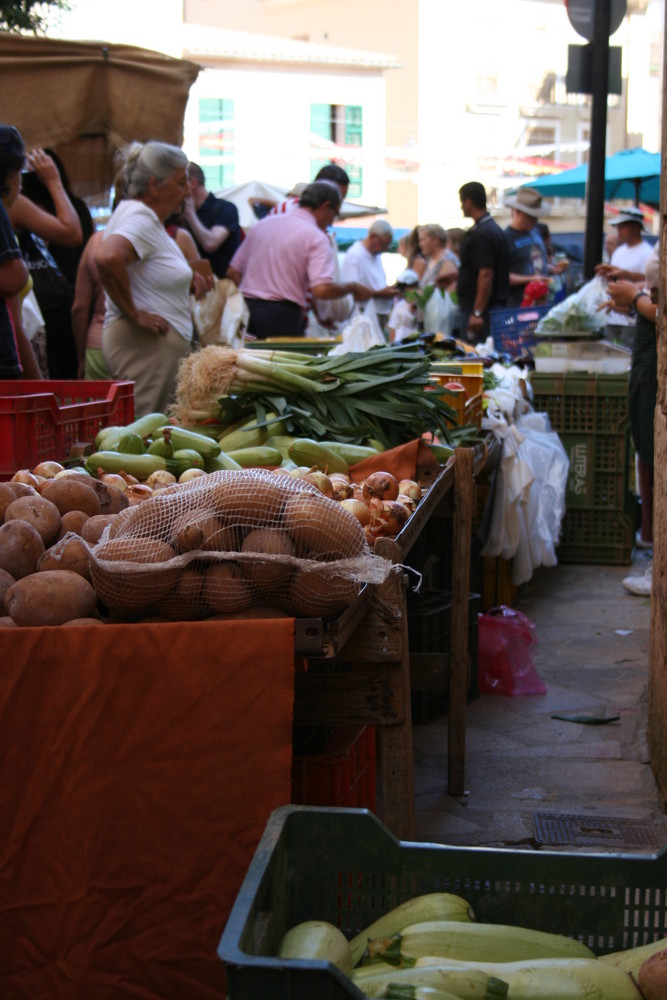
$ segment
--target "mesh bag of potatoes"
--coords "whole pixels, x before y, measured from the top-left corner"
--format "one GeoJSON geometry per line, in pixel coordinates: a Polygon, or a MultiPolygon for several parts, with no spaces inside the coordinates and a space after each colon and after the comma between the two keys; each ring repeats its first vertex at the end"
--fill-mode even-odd
{"type": "Polygon", "coordinates": [[[364,583],[382,583],[392,568],[387,561],[370,553],[361,524],[335,501],[324,496],[315,487],[289,475],[254,469],[218,472],[158,491],[150,498],[119,513],[90,552],[92,582],[100,600],[114,616],[132,620],[154,614],[174,620],[202,619],[218,614],[239,613],[258,605],[273,607],[296,617],[333,617],[354,601],[364,583]]]}

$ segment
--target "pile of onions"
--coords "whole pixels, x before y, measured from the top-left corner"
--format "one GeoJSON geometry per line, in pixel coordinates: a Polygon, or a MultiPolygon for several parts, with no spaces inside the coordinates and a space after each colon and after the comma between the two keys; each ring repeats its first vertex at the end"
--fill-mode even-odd
{"type": "Polygon", "coordinates": [[[421,496],[421,487],[416,481],[404,479],[400,481],[390,473],[380,471],[369,475],[362,483],[349,483],[350,494],[340,499],[339,503],[360,521],[368,542],[371,546],[376,538],[386,536],[392,537],[399,534],[416,508],[421,496]]]}

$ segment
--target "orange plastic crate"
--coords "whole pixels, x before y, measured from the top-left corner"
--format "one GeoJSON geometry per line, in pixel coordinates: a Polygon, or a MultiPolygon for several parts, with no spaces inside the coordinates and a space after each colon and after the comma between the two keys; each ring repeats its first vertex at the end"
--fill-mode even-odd
{"type": "Polygon", "coordinates": [[[63,461],[68,458],[72,445],[78,442],[92,442],[100,429],[106,426],[124,425],[134,420],[134,382],[88,381],[83,380],[65,381],[0,380],[0,480],[8,480],[19,469],[32,468],[42,461],[48,460],[63,461]]]}
{"type": "Polygon", "coordinates": [[[292,799],[294,804],[360,808],[376,811],[376,784],[375,731],[373,726],[340,726],[335,729],[329,738],[325,752],[318,755],[294,756],[292,768],[292,799]]]}

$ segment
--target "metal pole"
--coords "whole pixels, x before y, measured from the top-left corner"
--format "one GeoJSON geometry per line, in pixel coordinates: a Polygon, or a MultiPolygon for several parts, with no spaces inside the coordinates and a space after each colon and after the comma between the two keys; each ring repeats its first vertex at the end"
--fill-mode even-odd
{"type": "Polygon", "coordinates": [[[609,56],[609,41],[611,0],[595,0],[594,25],[592,48],[592,104],[590,153],[587,188],[587,208],[584,253],[584,278],[588,280],[593,277],[595,266],[602,260],[604,213],[604,194],[609,56]]]}

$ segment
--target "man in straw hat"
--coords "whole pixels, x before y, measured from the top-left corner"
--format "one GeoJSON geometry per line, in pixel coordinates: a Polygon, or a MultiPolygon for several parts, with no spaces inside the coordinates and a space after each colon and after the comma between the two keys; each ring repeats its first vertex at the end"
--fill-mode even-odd
{"type": "Polygon", "coordinates": [[[509,295],[507,304],[509,308],[521,307],[525,286],[537,278],[548,279],[549,273],[557,273],[567,268],[567,262],[560,262],[549,266],[547,251],[537,225],[538,218],[548,215],[550,211],[549,206],[544,205],[540,193],[531,187],[519,188],[515,196],[506,199],[505,204],[511,208],[511,221],[504,231],[508,242],[509,252],[509,295]]]}

